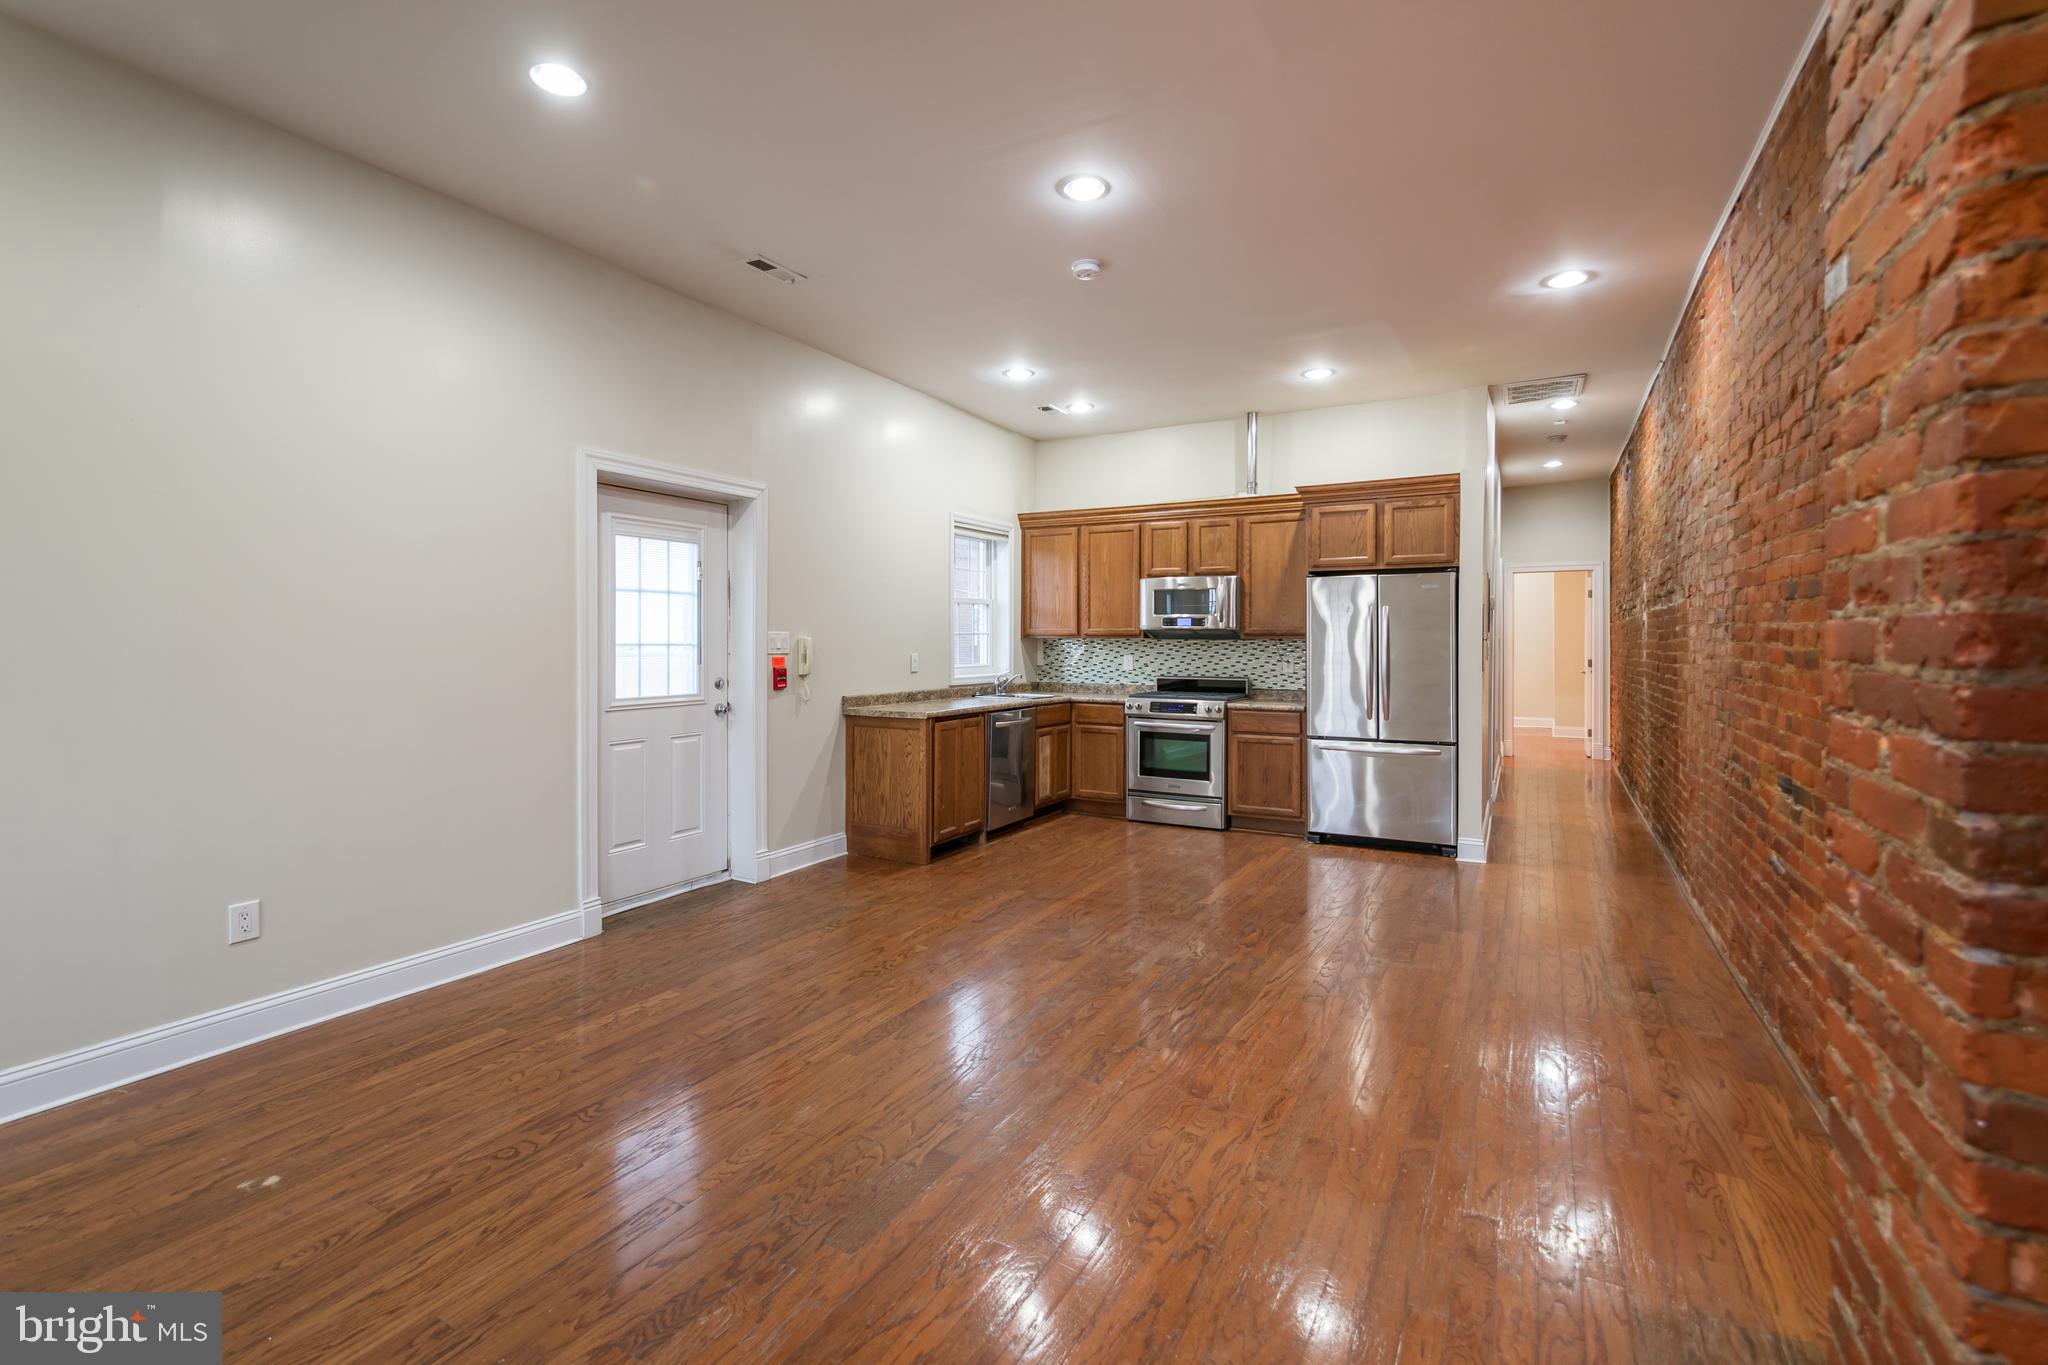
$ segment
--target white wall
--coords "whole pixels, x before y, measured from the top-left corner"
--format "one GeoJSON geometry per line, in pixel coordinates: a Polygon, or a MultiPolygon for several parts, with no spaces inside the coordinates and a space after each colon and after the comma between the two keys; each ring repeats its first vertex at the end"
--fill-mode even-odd
{"type": "Polygon", "coordinates": [[[9,659],[0,672],[0,843],[10,940],[0,960],[0,1065],[34,1058],[575,908],[573,451],[584,444],[767,482],[770,626],[816,637],[815,699],[736,697],[769,708],[768,844],[780,848],[842,829],[838,695],[946,681],[946,514],[957,509],[1006,518],[1029,503],[1031,444],[945,405],[440,197],[0,20],[0,365],[8,396],[0,406],[0,603],[9,659]],[[263,938],[228,949],[225,905],[262,897],[263,938]],[[813,416],[805,400],[829,393],[837,411],[813,416]]]}
{"type": "MultiPolygon", "coordinates": [[[[1303,485],[1451,473],[1461,476],[1460,691],[1460,836],[1468,840],[1482,837],[1486,807],[1486,754],[1490,744],[1485,721],[1484,582],[1487,559],[1488,473],[1493,447],[1492,413],[1484,387],[1418,398],[1260,416],[1260,493],[1283,493],[1303,485]]],[[[1242,493],[1242,419],[1038,443],[1035,508],[1044,510],[1234,496],[1242,493]]]]}
{"type": "Polygon", "coordinates": [[[1502,559],[1509,565],[1520,563],[1606,562],[1609,551],[1609,519],[1608,482],[1603,479],[1550,484],[1510,486],[1504,489],[1502,507],[1502,559]]]}

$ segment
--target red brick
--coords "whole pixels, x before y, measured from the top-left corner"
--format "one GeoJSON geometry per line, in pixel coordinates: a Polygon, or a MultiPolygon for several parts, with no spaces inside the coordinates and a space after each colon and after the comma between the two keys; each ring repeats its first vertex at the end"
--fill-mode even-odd
{"type": "Polygon", "coordinates": [[[1892,622],[1886,641],[1886,655],[1893,663],[1955,669],[2000,669],[2033,666],[2048,660],[2048,630],[2043,630],[2040,617],[2014,612],[1956,612],[1944,614],[1900,616],[1892,622]]]}

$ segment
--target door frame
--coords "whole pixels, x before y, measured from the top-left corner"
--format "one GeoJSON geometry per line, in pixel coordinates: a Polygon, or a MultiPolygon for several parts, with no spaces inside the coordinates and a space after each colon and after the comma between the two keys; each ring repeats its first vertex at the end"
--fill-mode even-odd
{"type": "Polygon", "coordinates": [[[603,670],[599,503],[599,480],[631,489],[723,504],[728,512],[727,538],[731,607],[728,641],[733,714],[727,754],[728,872],[708,880],[758,881],[765,846],[767,725],[764,663],[766,587],[766,486],[758,482],[583,446],[574,457],[577,674],[576,697],[577,879],[582,937],[601,933],[604,911],[599,890],[600,700],[603,670]]]}
{"type": "Polygon", "coordinates": [[[1513,716],[1514,622],[1514,574],[1588,571],[1593,593],[1595,636],[1591,641],[1594,673],[1596,706],[1587,726],[1591,757],[1602,760],[1611,758],[1608,734],[1609,686],[1607,568],[1603,561],[1571,561],[1503,563],[1502,568],[1503,581],[1500,593],[1500,658],[1504,661],[1503,684],[1509,702],[1503,708],[1503,754],[1512,757],[1514,736],[1513,716]]]}

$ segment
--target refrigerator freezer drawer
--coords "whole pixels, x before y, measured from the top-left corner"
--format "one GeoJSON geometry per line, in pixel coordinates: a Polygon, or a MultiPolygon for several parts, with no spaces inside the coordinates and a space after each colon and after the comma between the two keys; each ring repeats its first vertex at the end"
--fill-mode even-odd
{"type": "Polygon", "coordinates": [[[1456,844],[1456,746],[1367,741],[1309,739],[1308,744],[1309,832],[1449,846],[1456,844]]]}

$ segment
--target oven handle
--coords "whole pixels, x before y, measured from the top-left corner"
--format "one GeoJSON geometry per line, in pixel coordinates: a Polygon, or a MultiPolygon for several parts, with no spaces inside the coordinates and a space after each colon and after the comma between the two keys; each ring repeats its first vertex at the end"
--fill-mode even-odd
{"type": "Polygon", "coordinates": [[[1152,798],[1138,797],[1138,804],[1158,808],[1186,812],[1200,812],[1214,808],[1212,804],[1177,802],[1152,798]]]}
{"type": "Polygon", "coordinates": [[[1217,724],[1215,721],[1196,723],[1134,718],[1130,722],[1133,728],[1205,733],[1212,732],[1217,724]]]}

